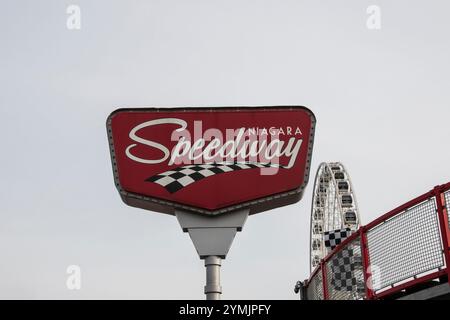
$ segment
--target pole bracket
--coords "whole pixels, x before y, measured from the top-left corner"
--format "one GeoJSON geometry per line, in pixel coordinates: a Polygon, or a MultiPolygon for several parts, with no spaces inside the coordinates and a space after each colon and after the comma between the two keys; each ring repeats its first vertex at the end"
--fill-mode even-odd
{"type": "Polygon", "coordinates": [[[243,209],[218,216],[204,216],[181,210],[176,210],[175,214],[183,231],[188,233],[200,258],[205,260],[206,274],[206,284],[204,290],[207,300],[219,300],[222,290],[220,283],[220,274],[221,260],[225,259],[237,232],[241,231],[249,214],[249,209],[243,209]]]}

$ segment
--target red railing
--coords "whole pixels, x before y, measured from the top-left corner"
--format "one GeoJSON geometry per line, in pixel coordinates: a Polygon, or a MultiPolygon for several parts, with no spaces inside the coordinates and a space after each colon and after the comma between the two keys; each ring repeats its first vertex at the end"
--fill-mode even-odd
{"type": "Polygon", "coordinates": [[[450,208],[450,182],[434,189],[402,205],[379,217],[350,236],[324,258],[305,283],[306,298],[311,300],[332,299],[382,299],[418,284],[445,277],[450,284],[450,227],[450,218],[448,209],[450,208]]]}

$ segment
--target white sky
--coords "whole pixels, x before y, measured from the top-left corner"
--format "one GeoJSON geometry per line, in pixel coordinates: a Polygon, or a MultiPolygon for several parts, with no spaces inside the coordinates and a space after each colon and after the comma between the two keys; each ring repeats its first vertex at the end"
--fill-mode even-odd
{"type": "Polygon", "coordinates": [[[250,1],[86,1],[2,1],[0,15],[0,135],[1,139],[0,230],[0,298],[63,299],[88,298],[203,299],[204,269],[187,234],[183,234],[175,218],[127,207],[121,201],[113,183],[105,125],[107,115],[117,107],[158,106],[306,105],[316,114],[317,126],[310,182],[302,202],[248,218],[244,232],[238,234],[222,269],[223,299],[297,299],[293,292],[295,281],[307,278],[309,270],[309,221],[312,183],[316,169],[321,161],[342,161],[350,172],[364,223],[369,221],[400,204],[450,179],[449,160],[450,81],[449,6],[447,1],[250,1]],[[82,290],[72,292],[66,288],[66,267],[72,263],[82,267],[82,290]],[[69,31],[66,27],[66,8],[70,3],[81,6],[81,30],[69,31]],[[368,30],[366,8],[373,3],[381,7],[381,31],[368,30]]]}

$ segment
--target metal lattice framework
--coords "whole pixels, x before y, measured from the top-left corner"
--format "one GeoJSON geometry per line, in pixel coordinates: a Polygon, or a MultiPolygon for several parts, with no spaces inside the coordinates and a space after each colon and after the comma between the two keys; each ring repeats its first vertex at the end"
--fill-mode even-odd
{"type": "Polygon", "coordinates": [[[324,300],[323,283],[323,277],[322,272],[319,271],[312,275],[311,280],[310,278],[309,284],[307,288],[307,294],[306,292],[307,298],[308,296],[310,300],[324,300]]]}
{"type": "Polygon", "coordinates": [[[434,198],[430,198],[402,212],[369,230],[367,234],[371,263],[381,270],[381,275],[373,286],[373,290],[376,291],[409,278],[440,267],[444,266],[444,258],[442,252],[441,240],[436,204],[434,198]]]}
{"type": "Polygon", "coordinates": [[[358,230],[360,222],[359,210],[350,177],[342,163],[336,162],[331,163],[322,163],[319,167],[316,176],[314,185],[311,215],[310,238],[310,265],[311,271],[315,269],[323,258],[329,253],[324,242],[324,232],[347,228],[353,231],[358,230]]]}

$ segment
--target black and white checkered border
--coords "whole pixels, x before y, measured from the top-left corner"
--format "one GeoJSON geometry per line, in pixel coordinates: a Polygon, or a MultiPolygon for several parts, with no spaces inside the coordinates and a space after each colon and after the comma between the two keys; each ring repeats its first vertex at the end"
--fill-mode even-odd
{"type": "Polygon", "coordinates": [[[341,243],[353,233],[353,231],[349,228],[343,228],[345,229],[341,229],[329,231],[325,231],[324,234],[324,239],[325,247],[330,251],[332,250],[341,243]]]}
{"type": "Polygon", "coordinates": [[[271,168],[269,167],[285,168],[282,165],[269,163],[262,163],[242,162],[228,163],[222,163],[196,164],[182,166],[153,176],[146,179],[145,181],[156,183],[165,188],[170,193],[174,193],[195,182],[199,181],[208,177],[223,173],[258,168],[271,168]]]}

